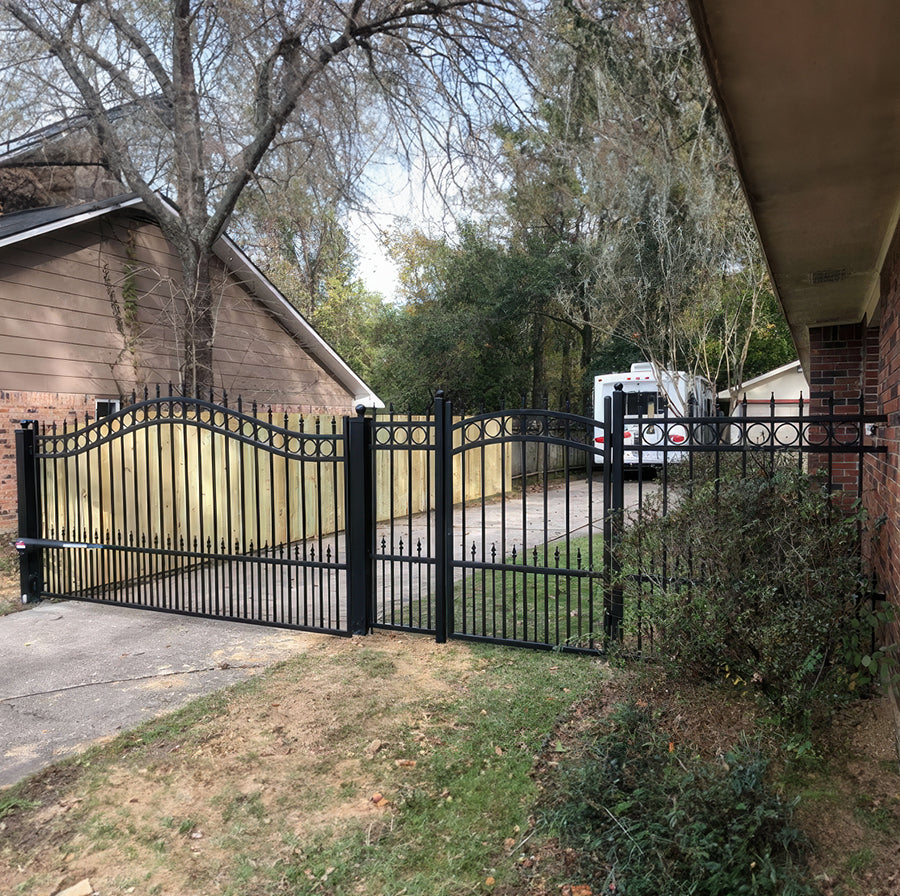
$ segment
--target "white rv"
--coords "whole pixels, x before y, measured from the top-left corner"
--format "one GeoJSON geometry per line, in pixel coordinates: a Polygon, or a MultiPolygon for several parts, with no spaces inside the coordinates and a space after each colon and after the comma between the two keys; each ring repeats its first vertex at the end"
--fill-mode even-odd
{"type": "MultiPolygon", "coordinates": [[[[716,410],[716,396],[712,383],[704,377],[691,375],[683,371],[661,370],[649,362],[632,363],[630,372],[604,374],[594,378],[594,415],[596,420],[602,422],[605,414],[605,398],[613,394],[619,383],[625,395],[625,444],[624,463],[629,464],[660,465],[665,461],[674,462],[685,459],[684,452],[658,450],[667,444],[670,449],[686,443],[690,433],[688,427],[678,422],[679,418],[715,416],[716,410]],[[654,421],[658,418],[667,418],[665,428],[654,421]],[[643,446],[644,450],[628,450],[629,446],[643,446]],[[640,424],[631,418],[641,417],[640,424]]],[[[600,452],[594,456],[598,463],[603,463],[603,429],[599,425],[595,430],[595,443],[600,452]]]]}

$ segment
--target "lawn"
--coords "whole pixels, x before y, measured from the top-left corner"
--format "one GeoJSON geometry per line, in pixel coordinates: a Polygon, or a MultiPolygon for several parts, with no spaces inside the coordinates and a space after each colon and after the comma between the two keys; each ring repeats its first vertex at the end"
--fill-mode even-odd
{"type": "MultiPolygon", "coordinates": [[[[142,894],[468,894],[596,896],[618,879],[618,892],[628,893],[626,879],[616,878],[616,857],[567,837],[566,795],[616,729],[620,706],[638,707],[654,732],[637,740],[656,745],[663,768],[715,771],[730,752],[749,739],[767,754],[766,799],[788,807],[800,797],[793,819],[813,838],[804,880],[823,894],[898,894],[900,787],[889,712],[881,700],[853,703],[800,757],[759,714],[753,702],[732,691],[667,682],[652,668],[619,668],[593,657],[454,643],[441,646],[422,636],[383,633],[347,640],[310,636],[309,648],[263,675],[98,746],[0,794],[0,893],[51,894],[85,880],[99,896],[142,894]]],[[[659,879],[658,894],[680,892],[659,879]]]]}

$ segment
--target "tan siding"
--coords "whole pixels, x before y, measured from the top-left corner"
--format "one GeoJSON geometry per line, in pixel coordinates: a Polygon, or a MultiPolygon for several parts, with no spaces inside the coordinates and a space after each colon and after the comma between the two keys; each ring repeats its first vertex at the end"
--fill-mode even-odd
{"type": "Polygon", "coordinates": [[[89,323],[91,329],[104,329],[100,322],[107,321],[106,328],[112,330],[114,326],[110,314],[110,305],[105,295],[102,297],[79,294],[73,289],[64,293],[57,287],[67,278],[56,278],[55,289],[41,289],[38,283],[40,276],[36,275],[33,282],[13,287],[7,282],[0,282],[3,298],[2,308],[4,327],[8,320],[21,320],[30,322],[36,326],[42,326],[46,323],[73,326],[73,315],[84,316],[86,325],[89,317],[94,317],[89,323]]]}
{"type": "MultiPolygon", "coordinates": [[[[179,366],[175,337],[183,307],[178,296],[180,263],[157,227],[124,212],[0,250],[0,299],[4,321],[0,337],[0,389],[122,396],[143,385],[177,383],[179,366]],[[134,352],[129,352],[115,322],[103,274],[105,267],[119,303],[127,265],[139,299],[138,321],[132,330],[134,352]],[[134,256],[129,260],[125,246],[130,237],[134,256]]],[[[327,374],[303,350],[265,308],[232,278],[220,286],[214,358],[216,386],[258,402],[294,406],[301,409],[350,409],[353,397],[327,374]]]]}
{"type": "MultiPolygon", "coordinates": [[[[13,433],[21,419],[55,420],[93,415],[95,398],[128,397],[132,390],[178,383],[179,366],[173,330],[183,307],[176,299],[181,267],[158,228],[125,213],[0,249],[0,523],[0,529],[15,528],[15,465],[13,433]],[[103,276],[104,264],[120,301],[126,263],[131,267],[139,301],[135,353],[128,352],[116,325],[103,276]],[[131,228],[136,258],[128,260],[123,243],[131,228]]],[[[320,368],[258,301],[233,280],[222,286],[214,358],[217,387],[227,389],[232,400],[239,394],[249,403],[309,413],[323,409],[342,413],[350,410],[353,397],[320,368]]]]}

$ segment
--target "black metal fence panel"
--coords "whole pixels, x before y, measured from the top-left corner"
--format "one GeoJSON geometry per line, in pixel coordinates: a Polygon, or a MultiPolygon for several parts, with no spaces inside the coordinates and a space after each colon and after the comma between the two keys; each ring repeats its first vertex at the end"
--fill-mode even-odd
{"type": "Polygon", "coordinates": [[[115,415],[73,429],[28,425],[18,432],[22,595],[72,598],[341,634],[364,633],[374,627],[429,633],[441,641],[454,638],[596,653],[623,637],[625,616],[633,620],[638,650],[652,634],[640,625],[642,594],[688,575],[683,549],[676,568],[665,545],[646,549],[634,566],[623,570],[620,546],[628,530],[651,512],[665,514],[694,489],[735,476],[769,475],[781,466],[816,473],[850,500],[861,492],[863,458],[872,451],[865,428],[881,420],[842,408],[820,416],[772,410],[768,417],[627,417],[621,393],[611,398],[603,420],[544,409],[517,409],[453,418],[451,405],[439,393],[428,415],[365,412],[343,419],[303,418],[181,397],[138,400],[115,415]]]}
{"type": "Polygon", "coordinates": [[[40,580],[32,583],[38,596],[90,599],[182,613],[341,633],[348,631],[344,474],[347,438],[337,422],[273,416],[189,398],[158,397],[137,402],[111,416],[71,430],[66,426],[22,433],[25,472],[36,508],[22,543],[27,550],[42,552],[40,580]]]}
{"type": "Polygon", "coordinates": [[[768,481],[788,471],[807,487],[820,487],[832,496],[831,503],[836,512],[851,512],[863,496],[865,456],[885,450],[872,444],[868,434],[885,417],[865,414],[863,397],[856,408],[828,406],[827,413],[810,415],[802,399],[793,408],[771,402],[766,415],[750,416],[745,402],[737,415],[685,418],[625,416],[622,392],[608,399],[601,436],[606,449],[605,486],[604,564],[608,638],[627,639],[630,647],[642,653],[653,652],[653,630],[644,620],[641,603],[668,589],[684,589],[704,574],[694,561],[688,533],[660,526],[650,529],[646,523],[668,518],[686,498],[699,494],[711,494],[713,501],[726,484],[753,479],[768,481]]]}
{"type": "Polygon", "coordinates": [[[597,651],[603,640],[600,546],[602,504],[593,443],[594,421],[576,415],[540,410],[511,410],[453,419],[450,403],[438,395],[431,415],[416,419],[390,413],[374,417],[372,443],[376,469],[375,488],[382,523],[376,525],[374,552],[376,574],[373,626],[433,633],[440,640],[460,638],[539,647],[597,651]],[[419,475],[407,477],[415,467],[419,475]]]}
{"type": "Polygon", "coordinates": [[[374,542],[371,546],[376,570],[372,622],[377,627],[435,634],[437,629],[435,599],[437,587],[435,457],[438,423],[434,414],[418,416],[398,415],[391,411],[373,418],[372,450],[373,454],[375,515],[380,521],[375,527],[374,542]]]}

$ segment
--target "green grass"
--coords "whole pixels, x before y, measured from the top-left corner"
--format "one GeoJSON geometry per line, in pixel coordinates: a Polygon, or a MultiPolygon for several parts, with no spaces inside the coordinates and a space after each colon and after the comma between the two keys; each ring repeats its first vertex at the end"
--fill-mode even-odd
{"type": "MultiPolygon", "coordinates": [[[[183,708],[161,717],[147,722],[134,729],[119,736],[107,748],[114,752],[125,753],[136,748],[151,745],[160,741],[177,740],[195,737],[198,724],[208,719],[224,713],[228,702],[228,692],[221,691],[192,701],[183,708]]],[[[91,762],[91,752],[89,751],[81,762],[91,762]]],[[[241,687],[245,684],[254,685],[252,681],[234,687],[241,687]]]]}
{"type": "MultiPolygon", "coordinates": [[[[896,826],[896,821],[892,805],[879,804],[866,795],[857,795],[853,814],[870,829],[875,832],[888,835],[894,833],[896,826]]],[[[896,798],[893,803],[900,803],[900,798],[896,798]]]]}
{"type": "Polygon", "coordinates": [[[846,863],[847,871],[854,875],[864,873],[871,864],[874,858],[873,850],[867,848],[862,848],[849,856],[846,863]]]}
{"type": "MultiPolygon", "coordinates": [[[[495,867],[505,840],[523,833],[537,792],[531,773],[535,757],[560,714],[570,706],[573,699],[597,686],[597,667],[583,658],[559,657],[550,672],[545,654],[514,653],[495,648],[478,651],[479,667],[463,700],[452,696],[434,701],[427,710],[432,722],[446,720],[438,742],[417,760],[395,792],[389,794],[395,813],[377,824],[347,832],[337,827],[306,844],[283,836],[289,856],[275,863],[267,889],[258,885],[255,892],[403,893],[407,896],[435,896],[482,891],[489,876],[499,880],[512,869],[495,867]]],[[[393,763],[394,756],[378,754],[371,763],[393,763]]],[[[237,896],[241,888],[236,885],[225,892],[237,896]]]]}
{"type": "Polygon", "coordinates": [[[586,537],[530,548],[525,555],[506,558],[509,570],[475,572],[457,584],[455,601],[455,631],[561,646],[598,648],[603,646],[603,633],[602,536],[596,535],[591,545],[586,537]],[[586,571],[591,567],[597,574],[591,577],[566,574],[568,569],[586,571]]]}
{"type": "MultiPolygon", "coordinates": [[[[586,537],[529,548],[526,552],[487,561],[497,568],[471,571],[455,582],[453,632],[459,635],[543,644],[553,647],[600,649],[603,645],[602,535],[595,535],[591,546],[586,537]],[[590,565],[597,575],[568,575],[567,569],[588,571],[590,565]]],[[[427,624],[429,611],[423,601],[414,600],[406,606],[396,606],[394,621],[404,624],[427,624]]]]}
{"type": "Polygon", "coordinates": [[[30,809],[40,805],[36,802],[22,797],[18,792],[18,788],[15,787],[0,796],[0,820],[20,810],[30,809]]]}
{"type": "Polygon", "coordinates": [[[557,556],[554,549],[545,556],[542,551],[535,559],[533,551],[527,563],[500,570],[492,569],[471,573],[456,585],[454,600],[454,629],[456,633],[524,641],[560,646],[586,647],[602,645],[603,617],[603,600],[598,578],[571,576],[565,573],[565,555],[557,556]]]}

